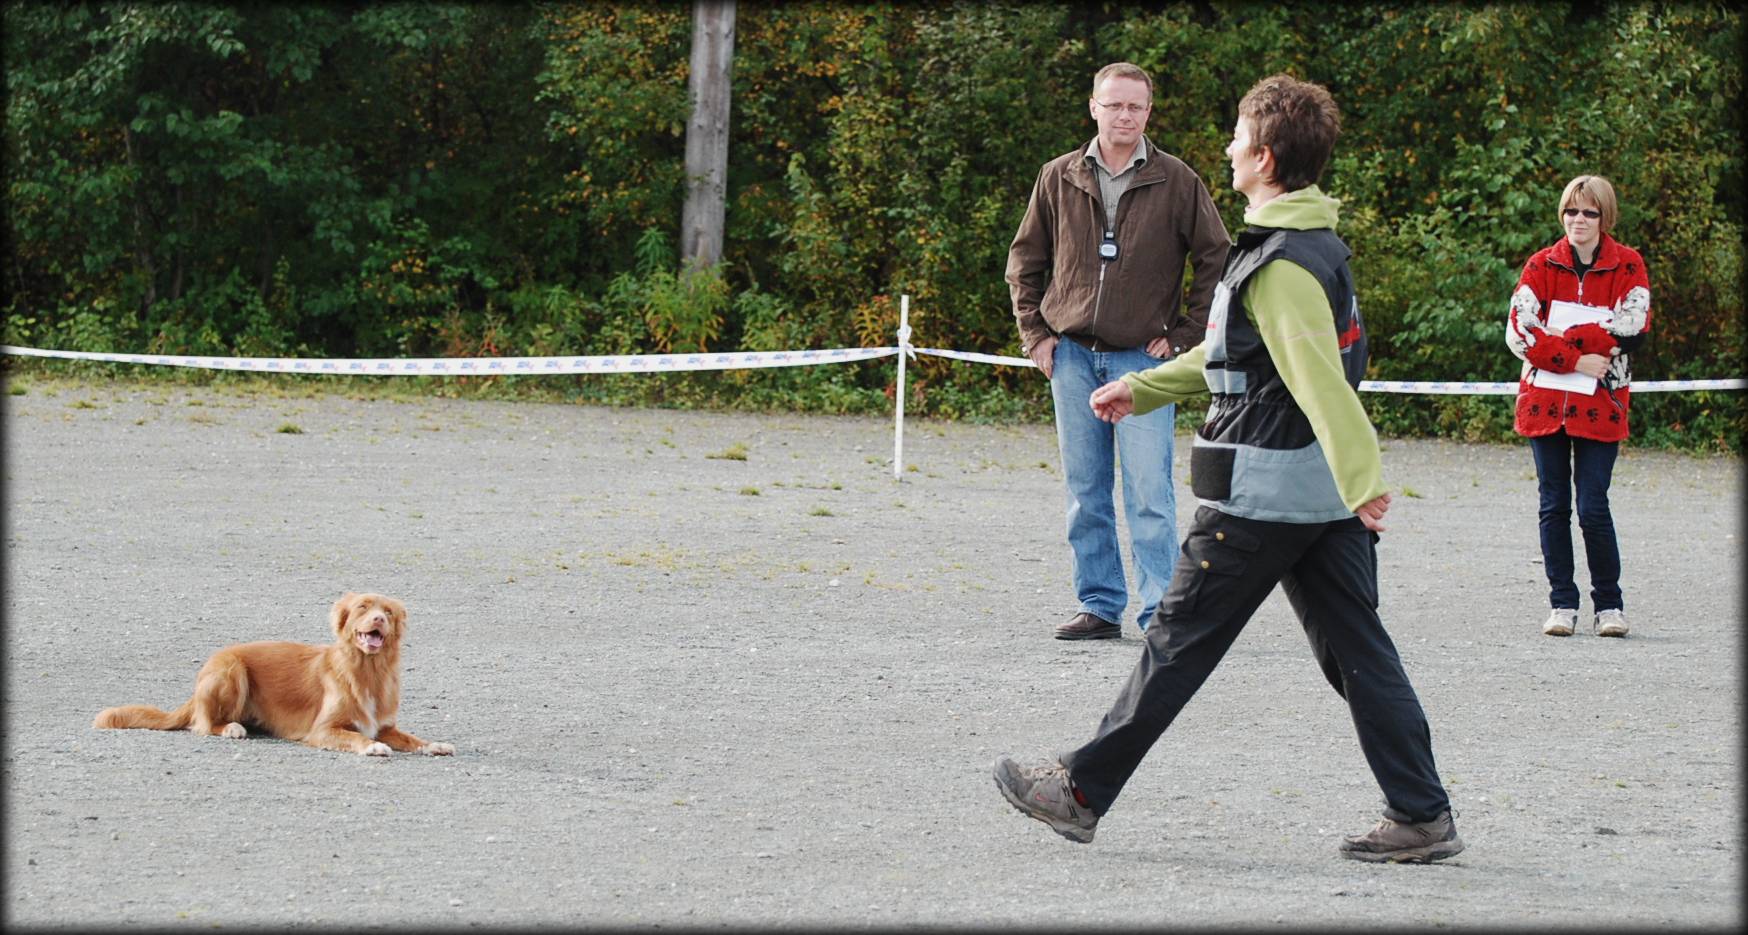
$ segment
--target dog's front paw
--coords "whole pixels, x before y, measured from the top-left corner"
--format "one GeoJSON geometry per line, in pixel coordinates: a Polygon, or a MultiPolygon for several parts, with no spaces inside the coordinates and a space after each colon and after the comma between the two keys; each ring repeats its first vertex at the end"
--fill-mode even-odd
{"type": "Polygon", "coordinates": [[[431,756],[450,756],[455,754],[455,748],[452,744],[444,742],[434,742],[428,744],[420,750],[421,752],[431,756]]]}
{"type": "Polygon", "coordinates": [[[361,751],[361,755],[387,757],[392,753],[391,748],[382,742],[372,742],[361,751]]]}
{"type": "Polygon", "coordinates": [[[233,739],[241,739],[246,737],[248,732],[242,724],[235,722],[225,724],[221,731],[221,735],[226,738],[233,739]]]}

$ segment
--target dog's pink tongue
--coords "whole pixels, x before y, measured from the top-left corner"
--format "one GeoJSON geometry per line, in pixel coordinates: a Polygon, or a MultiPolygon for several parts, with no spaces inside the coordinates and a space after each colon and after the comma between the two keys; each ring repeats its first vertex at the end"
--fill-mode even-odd
{"type": "Polygon", "coordinates": [[[373,632],[360,635],[360,639],[363,644],[373,649],[379,649],[383,643],[383,638],[382,634],[373,632]]]}

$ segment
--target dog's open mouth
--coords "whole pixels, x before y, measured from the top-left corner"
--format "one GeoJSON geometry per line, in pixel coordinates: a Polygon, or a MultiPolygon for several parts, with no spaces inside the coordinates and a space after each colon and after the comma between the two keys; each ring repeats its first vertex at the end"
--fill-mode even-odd
{"type": "Polygon", "coordinates": [[[365,652],[372,653],[379,651],[382,647],[384,642],[383,634],[379,631],[360,631],[355,636],[355,641],[359,648],[365,652]]]}

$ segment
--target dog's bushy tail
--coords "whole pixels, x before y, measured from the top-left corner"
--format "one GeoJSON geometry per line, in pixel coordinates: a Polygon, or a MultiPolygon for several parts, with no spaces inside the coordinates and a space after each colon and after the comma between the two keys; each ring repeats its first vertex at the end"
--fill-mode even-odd
{"type": "Polygon", "coordinates": [[[140,704],[126,705],[105,709],[94,718],[93,727],[100,729],[121,729],[136,728],[160,730],[184,730],[191,724],[194,704],[191,699],[174,710],[167,712],[152,706],[140,704]]]}

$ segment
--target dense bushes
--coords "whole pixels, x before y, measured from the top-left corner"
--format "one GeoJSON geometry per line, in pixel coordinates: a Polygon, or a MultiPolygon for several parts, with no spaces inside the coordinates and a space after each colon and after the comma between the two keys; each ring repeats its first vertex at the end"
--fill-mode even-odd
{"type": "MultiPolygon", "coordinates": [[[[690,4],[466,5],[6,5],[7,343],[92,350],[352,356],[614,353],[705,347],[768,349],[892,344],[901,292],[910,294],[916,344],[1017,354],[1002,268],[1037,166],[1091,135],[1084,104],[1092,71],[1109,60],[1138,61],[1158,80],[1151,136],[1204,174],[1230,230],[1241,224],[1223,153],[1238,96],[1258,77],[1281,69],[1328,85],[1344,109],[1345,132],[1323,187],[1342,199],[1379,379],[1513,379],[1517,368],[1500,339],[1505,299],[1526,255],[1559,235],[1552,206],[1565,180],[1583,171],[1610,175],[1624,199],[1618,235],[1650,263],[1658,318],[1634,369],[1639,380],[1742,375],[1741,18],[1727,4],[1157,4],[1142,8],[999,3],[845,5],[741,1],[737,21],[726,247],[723,265],[695,280],[679,276],[670,245],[681,215],[690,4]]],[[[591,399],[884,412],[892,368],[848,366],[574,381],[567,390],[591,399]]],[[[1048,417],[1047,392],[1034,371],[922,358],[911,369],[906,403],[925,414],[975,419],[1048,417]]],[[[1745,393],[1638,395],[1636,421],[1643,441],[1697,449],[1740,448],[1745,393]]],[[[1385,432],[1496,439],[1510,428],[1503,398],[1378,395],[1366,399],[1385,432]]]]}

